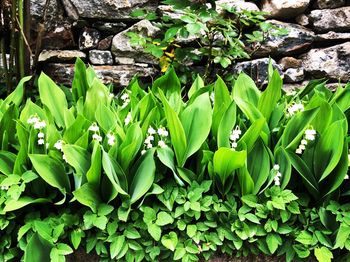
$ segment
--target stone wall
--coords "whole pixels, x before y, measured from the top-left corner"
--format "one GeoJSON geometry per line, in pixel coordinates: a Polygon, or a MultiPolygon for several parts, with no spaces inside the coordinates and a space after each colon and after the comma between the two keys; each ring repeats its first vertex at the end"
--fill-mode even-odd
{"type": "MultiPolygon", "coordinates": [[[[162,9],[158,0],[50,0],[46,15],[46,26],[47,31],[42,40],[44,50],[40,55],[39,60],[43,69],[59,82],[69,85],[72,79],[74,58],[78,57],[93,65],[100,76],[105,81],[125,86],[133,75],[137,73],[141,76],[157,74],[157,62],[148,55],[144,54],[141,49],[131,46],[124,32],[131,31],[137,31],[147,35],[153,35],[159,30],[146,20],[139,21],[130,17],[130,12],[136,8],[145,8],[151,10],[162,9]]],[[[286,27],[289,31],[288,35],[277,37],[269,37],[252,59],[248,61],[239,62],[229,68],[234,74],[243,70],[252,75],[259,84],[263,83],[266,77],[266,71],[269,55],[273,58],[274,64],[283,72],[286,83],[299,84],[309,79],[326,77],[331,81],[344,83],[350,81],[350,0],[268,0],[256,1],[230,0],[218,0],[217,3],[226,3],[249,9],[266,11],[270,13],[268,20],[280,27],[286,27]]],[[[32,34],[35,38],[37,25],[43,18],[46,0],[32,0],[31,12],[33,17],[32,34]]]]}

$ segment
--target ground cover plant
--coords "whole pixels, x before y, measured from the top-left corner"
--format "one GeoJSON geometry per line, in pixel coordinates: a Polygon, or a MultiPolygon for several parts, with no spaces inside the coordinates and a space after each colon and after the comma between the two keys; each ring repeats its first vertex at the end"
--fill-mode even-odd
{"type": "Polygon", "coordinates": [[[39,96],[34,100],[23,101],[24,85],[29,77],[22,79],[18,86],[0,105],[0,261],[64,261],[66,256],[79,248],[99,254],[101,261],[196,261],[224,253],[232,256],[263,255],[281,256],[288,261],[300,261],[314,255],[321,262],[349,259],[350,242],[349,197],[349,134],[348,127],[350,100],[350,85],[340,87],[334,92],[328,91],[323,81],[313,81],[296,92],[286,93],[282,88],[282,80],[277,70],[269,66],[269,85],[261,92],[247,75],[242,74],[228,85],[218,76],[216,82],[207,84],[198,76],[188,91],[183,90],[175,71],[171,68],[149,86],[144,86],[135,79],[117,96],[97,78],[93,70],[78,59],[72,89],[57,86],[44,72],[38,79],[39,96]]]}

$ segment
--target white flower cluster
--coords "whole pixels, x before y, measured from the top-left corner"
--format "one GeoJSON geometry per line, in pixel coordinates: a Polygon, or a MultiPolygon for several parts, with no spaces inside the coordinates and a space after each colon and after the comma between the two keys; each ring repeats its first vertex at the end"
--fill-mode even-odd
{"type": "Polygon", "coordinates": [[[9,187],[7,186],[1,186],[1,188],[0,189],[5,191],[9,189],[9,187]]]}
{"type": "Polygon", "coordinates": [[[122,102],[123,100],[122,108],[123,108],[127,107],[131,100],[130,101],[130,96],[128,92],[126,91],[121,97],[122,102]]]}
{"type": "Polygon", "coordinates": [[[308,141],[312,141],[315,140],[316,132],[316,130],[312,129],[307,129],[306,131],[305,129],[304,137],[301,141],[300,145],[299,146],[296,150],[295,152],[298,154],[302,154],[305,149],[306,149],[306,145],[308,144],[308,141]]]}
{"type": "Polygon", "coordinates": [[[35,128],[33,129],[39,130],[38,137],[38,145],[44,145],[45,143],[45,133],[44,135],[43,130],[46,126],[46,125],[45,121],[41,120],[38,116],[37,114],[30,116],[28,120],[27,119],[27,123],[33,126],[35,128]]]}
{"type": "Polygon", "coordinates": [[[349,175],[345,175],[344,180],[348,180],[349,179],[349,175]]]}
{"type": "Polygon", "coordinates": [[[124,118],[124,122],[125,126],[129,125],[132,120],[132,117],[131,112],[128,112],[128,113],[125,119],[124,118]]]}
{"type": "Polygon", "coordinates": [[[289,107],[287,109],[287,116],[291,117],[292,116],[299,112],[300,112],[304,111],[304,107],[302,103],[295,103],[293,104],[289,107]]]}
{"type": "Polygon", "coordinates": [[[89,128],[88,130],[92,132],[94,132],[94,134],[92,136],[93,140],[95,140],[99,142],[103,141],[102,140],[102,138],[99,134],[99,129],[98,125],[94,122],[89,128]]]}
{"type": "Polygon", "coordinates": [[[274,179],[274,183],[276,186],[280,186],[280,179],[282,175],[279,171],[280,167],[278,164],[276,164],[273,166],[273,170],[275,173],[274,179]]]}
{"type": "Polygon", "coordinates": [[[231,142],[231,147],[234,151],[237,147],[237,142],[240,137],[240,136],[242,133],[241,129],[240,131],[238,124],[235,129],[233,129],[231,133],[229,138],[231,142]]]}
{"type": "Polygon", "coordinates": [[[58,140],[54,145],[54,146],[57,150],[61,151],[63,155],[62,156],[63,159],[66,163],[67,161],[67,159],[63,151],[63,145],[66,143],[62,140],[58,140]]]}
{"type": "Polygon", "coordinates": [[[210,99],[213,106],[214,104],[215,98],[215,94],[213,91],[210,95],[210,99]]]}
{"type": "Polygon", "coordinates": [[[164,140],[169,136],[169,132],[163,127],[158,128],[157,131],[151,126],[150,126],[147,131],[148,135],[145,140],[144,143],[145,149],[141,151],[141,154],[145,154],[147,149],[153,148],[153,141],[155,141],[155,135],[157,135],[157,133],[159,137],[157,145],[162,148],[166,147],[167,146],[165,141],[164,140]]]}
{"type": "Polygon", "coordinates": [[[108,141],[108,145],[113,146],[115,143],[115,139],[116,141],[115,135],[112,133],[110,131],[107,135],[108,141]]]}

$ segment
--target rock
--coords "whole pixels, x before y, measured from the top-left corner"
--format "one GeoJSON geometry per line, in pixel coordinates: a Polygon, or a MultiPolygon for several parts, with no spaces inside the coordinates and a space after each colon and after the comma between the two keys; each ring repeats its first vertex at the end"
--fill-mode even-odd
{"type": "MultiPolygon", "coordinates": [[[[50,25],[51,21],[55,23],[56,23],[58,19],[62,20],[64,13],[64,12],[61,5],[60,5],[58,0],[50,0],[48,7],[46,11],[47,20],[50,30],[50,25]]],[[[43,17],[45,9],[46,0],[30,0],[30,8],[31,16],[36,19],[40,19],[43,17]]]]}
{"type": "MultiPolygon", "coordinates": [[[[103,66],[95,66],[93,67],[98,77],[106,84],[112,84],[122,86],[127,86],[132,78],[137,74],[141,78],[153,76],[158,72],[152,68],[148,68],[126,65],[113,65],[115,66],[108,65],[103,66]]],[[[44,71],[57,83],[66,85],[71,86],[74,74],[74,64],[64,64],[50,63],[45,66],[44,71]]]]}
{"type": "Polygon", "coordinates": [[[70,0],[61,0],[63,4],[65,10],[68,17],[73,20],[77,20],[79,19],[79,15],[77,10],[75,6],[74,6],[70,0]]]}
{"type": "Polygon", "coordinates": [[[40,53],[38,61],[41,62],[73,62],[75,61],[77,57],[84,59],[86,58],[86,54],[80,51],[74,50],[44,50],[40,53]]]}
{"type": "Polygon", "coordinates": [[[79,49],[82,50],[86,50],[96,48],[99,42],[101,35],[100,37],[100,33],[98,30],[91,28],[85,28],[81,33],[79,39],[79,49]]]}
{"type": "Polygon", "coordinates": [[[101,50],[105,50],[110,49],[113,37],[112,35],[110,36],[109,36],[101,40],[98,44],[97,49],[101,50]]]}
{"type": "Polygon", "coordinates": [[[216,3],[216,11],[219,13],[224,13],[224,10],[222,6],[226,5],[229,7],[234,7],[238,11],[246,10],[247,11],[260,11],[260,10],[256,4],[251,2],[246,2],[243,0],[218,0],[214,3],[216,3]]]}
{"type": "Polygon", "coordinates": [[[298,54],[299,53],[306,50],[312,43],[314,38],[314,33],[302,26],[290,23],[281,22],[276,20],[267,20],[272,24],[280,28],[284,28],[288,30],[287,34],[280,36],[274,36],[270,34],[267,38],[262,44],[260,48],[254,53],[255,57],[269,56],[298,54]]]}
{"type": "Polygon", "coordinates": [[[303,13],[307,8],[310,2],[310,0],[263,0],[262,2],[262,6],[261,8],[263,12],[268,12],[269,14],[268,16],[272,18],[281,18],[283,19],[296,17],[298,15],[303,13]]]}
{"type": "Polygon", "coordinates": [[[302,61],[293,57],[283,57],[278,63],[284,71],[285,70],[291,68],[298,68],[302,66],[302,61]]]}
{"type": "Polygon", "coordinates": [[[123,57],[115,57],[115,62],[118,64],[131,65],[135,64],[135,60],[133,58],[123,57]]]}
{"type": "MultiPolygon", "coordinates": [[[[249,61],[236,63],[237,64],[233,65],[232,70],[233,74],[237,75],[242,72],[244,72],[252,77],[252,78],[258,85],[262,85],[267,83],[268,76],[268,72],[269,58],[260,58],[262,59],[257,59],[249,61]]],[[[276,60],[271,59],[273,67],[279,70],[279,71],[282,75],[282,72],[281,67],[274,61],[276,60]]]]}
{"type": "Polygon", "coordinates": [[[350,81],[350,42],[342,44],[333,46],[328,48],[318,49],[312,49],[306,54],[302,56],[304,70],[308,73],[314,77],[319,78],[325,77],[334,80],[340,80],[345,82],[350,81]]]}
{"type": "Polygon", "coordinates": [[[302,26],[306,26],[309,25],[309,20],[308,16],[304,15],[306,14],[302,14],[298,16],[295,19],[298,24],[302,26]]]}
{"type": "Polygon", "coordinates": [[[178,19],[185,14],[185,12],[181,10],[174,10],[174,8],[170,5],[159,5],[157,9],[158,13],[162,16],[167,16],[172,19],[178,19]]]}
{"type": "Polygon", "coordinates": [[[350,33],[342,33],[330,31],[324,34],[317,34],[315,37],[315,42],[325,42],[329,43],[329,41],[345,41],[350,40],[350,33]]]}
{"type": "Polygon", "coordinates": [[[304,73],[304,69],[302,68],[288,68],[284,73],[284,81],[287,83],[295,83],[303,81],[305,76],[304,73]]]}
{"type": "Polygon", "coordinates": [[[112,55],[110,51],[94,50],[90,50],[89,53],[89,59],[92,64],[97,65],[109,65],[113,64],[113,59],[112,55]]]}
{"type": "Polygon", "coordinates": [[[80,17],[92,19],[103,19],[108,20],[112,19],[116,20],[121,19],[125,19],[132,20],[130,13],[135,9],[139,8],[143,8],[149,10],[155,11],[157,6],[158,2],[157,0],[123,0],[125,1],[117,0],[91,0],[87,1],[77,0],[71,0],[72,4],[75,6],[80,17]]]}
{"type": "Polygon", "coordinates": [[[115,34],[120,32],[126,28],[127,26],[125,23],[121,22],[105,22],[99,21],[92,24],[92,27],[97,29],[102,32],[105,33],[115,34]]]}
{"type": "Polygon", "coordinates": [[[335,9],[315,10],[311,11],[309,18],[312,24],[314,29],[319,32],[323,32],[332,31],[340,32],[350,30],[350,6],[335,9]]]}
{"type": "Polygon", "coordinates": [[[328,9],[341,7],[345,5],[345,0],[317,0],[317,2],[316,6],[320,9],[328,9]]]}
{"type": "MultiPolygon", "coordinates": [[[[71,25],[68,23],[62,23],[64,24],[59,24],[55,27],[45,33],[42,39],[42,49],[63,49],[72,48],[76,45],[75,43],[71,25]]],[[[32,45],[34,44],[35,47],[35,41],[32,45]]]]}
{"type": "Polygon", "coordinates": [[[121,32],[113,37],[112,46],[111,50],[113,54],[117,57],[126,57],[133,58],[137,62],[146,63],[157,64],[157,62],[151,55],[144,52],[142,47],[138,46],[131,45],[130,39],[126,34],[129,32],[135,32],[145,37],[149,37],[154,38],[160,30],[160,29],[152,25],[150,21],[146,20],[142,20],[126,30],[121,32]]]}

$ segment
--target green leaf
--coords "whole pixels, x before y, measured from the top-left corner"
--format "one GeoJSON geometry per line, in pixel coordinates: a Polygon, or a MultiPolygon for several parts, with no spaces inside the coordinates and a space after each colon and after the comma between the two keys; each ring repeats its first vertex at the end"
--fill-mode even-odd
{"type": "Polygon", "coordinates": [[[40,97],[41,101],[50,111],[55,120],[56,124],[60,127],[64,127],[64,110],[68,110],[68,106],[65,94],[45,73],[41,73],[38,82],[40,97]]]}
{"type": "Polygon", "coordinates": [[[73,253],[73,249],[69,246],[66,244],[62,243],[58,243],[57,245],[57,249],[58,249],[60,255],[67,255],[73,253]]]}
{"type": "Polygon", "coordinates": [[[73,194],[76,199],[82,204],[91,208],[91,209],[95,214],[97,211],[97,207],[101,202],[100,196],[99,195],[96,191],[95,187],[93,185],[86,183],[77,190],[74,191],[73,194]]]}
{"type": "Polygon", "coordinates": [[[176,113],[170,106],[167,100],[162,92],[160,90],[160,97],[164,106],[165,116],[167,120],[167,126],[169,130],[170,134],[171,141],[174,148],[176,158],[179,165],[182,166],[183,164],[183,160],[185,156],[187,145],[185,132],[179,118],[176,113]]]}
{"type": "Polygon", "coordinates": [[[145,195],[147,192],[151,187],[154,181],[155,175],[155,169],[156,169],[154,160],[153,155],[154,157],[154,150],[148,150],[139,160],[135,165],[137,168],[130,187],[131,204],[135,202],[145,195]]]}
{"type": "Polygon", "coordinates": [[[6,107],[13,103],[17,107],[19,107],[22,102],[24,94],[24,84],[29,81],[32,77],[33,76],[28,76],[23,78],[22,78],[13,92],[9,95],[6,98],[0,107],[0,112],[4,112],[6,111],[6,107]]]}
{"type": "Polygon", "coordinates": [[[161,238],[161,243],[168,249],[169,249],[174,252],[174,251],[176,248],[178,242],[178,238],[175,232],[170,232],[169,234],[165,235],[161,238]]]}
{"type": "Polygon", "coordinates": [[[112,242],[110,245],[110,253],[111,259],[113,259],[117,257],[122,251],[123,247],[126,243],[125,240],[125,236],[121,235],[122,236],[117,236],[112,242]]]}
{"type": "Polygon", "coordinates": [[[84,233],[81,229],[77,229],[72,231],[71,230],[70,239],[71,241],[74,248],[74,249],[78,249],[79,246],[81,242],[83,235],[84,237],[84,233]]]}
{"type": "Polygon", "coordinates": [[[172,224],[174,221],[173,217],[169,214],[163,211],[159,212],[161,213],[158,213],[156,223],[159,226],[164,226],[170,224],[172,224]]]}
{"type": "Polygon", "coordinates": [[[301,243],[305,245],[311,245],[313,242],[313,236],[308,232],[304,230],[305,231],[303,231],[297,236],[296,241],[301,243]]]}
{"type": "Polygon", "coordinates": [[[91,184],[96,186],[100,185],[101,174],[102,162],[102,158],[101,147],[99,143],[100,142],[94,141],[93,144],[93,151],[91,157],[91,165],[89,169],[86,174],[87,181],[91,184]]]}
{"type": "Polygon", "coordinates": [[[14,154],[10,152],[4,151],[0,151],[0,173],[4,174],[8,176],[9,176],[13,173],[13,169],[16,159],[17,156],[14,154]]]}
{"type": "Polygon", "coordinates": [[[161,227],[155,224],[150,224],[147,228],[147,229],[149,233],[153,238],[155,241],[159,241],[161,237],[161,231],[162,233],[161,227]]]}
{"type": "MultiPolygon", "coordinates": [[[[212,117],[212,132],[214,137],[216,137],[218,133],[219,126],[227,110],[231,104],[231,98],[227,87],[225,83],[219,76],[215,83],[214,88],[214,107],[212,117]]],[[[234,118],[235,120],[235,114],[234,116],[230,116],[230,118],[234,118]]]]}
{"type": "Polygon", "coordinates": [[[337,165],[341,157],[343,150],[343,143],[344,145],[342,122],[344,121],[337,121],[332,124],[322,133],[320,138],[317,143],[315,148],[314,159],[314,172],[318,177],[320,182],[327,177],[337,165]]]}
{"type": "Polygon", "coordinates": [[[47,183],[53,187],[58,188],[62,192],[70,192],[70,182],[68,176],[65,171],[64,167],[60,161],[47,155],[31,154],[29,157],[35,169],[41,178],[47,183]]]}
{"type": "Polygon", "coordinates": [[[326,247],[323,247],[319,248],[315,248],[314,253],[315,257],[317,258],[318,262],[331,262],[333,257],[333,255],[331,251],[327,248],[326,247]]]}
{"type": "Polygon", "coordinates": [[[202,28],[200,24],[196,23],[190,23],[185,26],[187,30],[190,34],[194,35],[198,33],[199,33],[202,28]]]}
{"type": "MultiPolygon", "coordinates": [[[[218,148],[223,147],[230,147],[230,142],[229,140],[230,134],[234,128],[236,121],[236,115],[237,107],[234,101],[233,100],[224,113],[219,124],[218,129],[217,140],[218,148]]],[[[215,111],[215,107],[214,105],[214,109],[215,111]]]]}
{"type": "Polygon", "coordinates": [[[197,231],[197,226],[195,225],[187,225],[186,232],[189,237],[192,238],[196,235],[197,231]]]}
{"type": "Polygon", "coordinates": [[[72,84],[72,92],[74,101],[76,102],[82,97],[84,102],[86,94],[86,93],[89,87],[88,84],[86,72],[86,66],[84,62],[79,58],[77,58],[75,65],[74,76],[72,84]]]}
{"type": "Polygon", "coordinates": [[[180,186],[184,186],[184,184],[183,182],[176,173],[176,168],[174,162],[174,154],[173,150],[169,147],[159,148],[161,147],[157,148],[157,155],[159,160],[167,167],[171,170],[173,174],[175,179],[180,186]]]}
{"type": "Polygon", "coordinates": [[[282,80],[277,70],[274,70],[274,71],[267,87],[260,97],[258,104],[258,108],[265,118],[269,121],[271,114],[275,107],[276,107],[277,103],[281,97],[282,81],[282,80]]]}
{"type": "Polygon", "coordinates": [[[214,167],[214,171],[218,176],[222,183],[223,184],[224,184],[228,177],[232,175],[233,175],[233,171],[240,168],[244,166],[247,156],[247,154],[245,150],[241,151],[235,151],[231,149],[227,148],[219,148],[214,154],[213,163],[214,167]]]}
{"type": "Polygon", "coordinates": [[[191,87],[188,92],[188,97],[191,98],[193,94],[197,92],[199,90],[204,87],[204,83],[202,78],[198,75],[197,76],[191,87]]]}
{"type": "Polygon", "coordinates": [[[30,239],[25,249],[24,256],[24,262],[43,261],[50,261],[50,253],[51,249],[53,246],[50,242],[42,238],[38,233],[34,233],[30,239]]]}
{"type": "Polygon", "coordinates": [[[247,213],[246,215],[245,213],[245,218],[250,221],[257,224],[260,224],[260,222],[257,216],[251,213],[247,213]]]}
{"type": "Polygon", "coordinates": [[[266,122],[265,118],[260,118],[252,123],[252,124],[244,134],[239,141],[241,143],[245,143],[245,144],[247,148],[247,153],[249,153],[253,148],[254,144],[259,137],[260,137],[262,130],[266,124],[266,122]]]}
{"type": "Polygon", "coordinates": [[[24,196],[16,200],[12,199],[6,202],[3,210],[5,213],[8,212],[12,211],[17,210],[30,204],[41,203],[46,203],[50,202],[50,200],[45,198],[37,198],[35,199],[30,197],[24,196]]]}
{"type": "Polygon", "coordinates": [[[128,227],[124,232],[125,237],[129,239],[137,239],[141,238],[141,236],[139,232],[134,228],[132,227],[128,227]]]}
{"type": "Polygon", "coordinates": [[[241,73],[238,77],[233,88],[233,96],[235,100],[238,99],[251,103],[253,106],[257,107],[261,95],[253,80],[247,75],[245,73],[241,73]]]}
{"type": "Polygon", "coordinates": [[[200,150],[199,149],[207,138],[211,129],[212,113],[211,105],[208,93],[204,93],[196,98],[192,104],[186,107],[184,111],[181,113],[180,118],[186,138],[187,143],[186,151],[180,165],[182,168],[185,163],[187,159],[197,151],[200,150]]]}
{"type": "Polygon", "coordinates": [[[179,260],[184,257],[184,256],[186,253],[186,249],[182,247],[178,248],[177,247],[174,253],[174,258],[172,259],[176,260],[179,260]]]}
{"type": "Polygon", "coordinates": [[[339,249],[343,249],[345,245],[345,242],[349,239],[350,235],[350,227],[344,223],[342,223],[339,228],[337,234],[334,249],[341,248],[339,249]]]}
{"type": "Polygon", "coordinates": [[[266,242],[268,246],[270,252],[273,254],[275,253],[278,247],[278,246],[282,244],[282,240],[280,236],[276,234],[270,234],[272,233],[268,234],[266,238],[266,242]]]}
{"type": "Polygon", "coordinates": [[[92,82],[91,87],[87,90],[86,94],[86,98],[84,106],[84,116],[89,120],[93,122],[95,121],[95,117],[96,109],[100,107],[101,104],[106,106],[108,105],[110,100],[109,96],[109,92],[107,87],[101,83],[101,81],[96,78],[94,78],[92,82]]]}

